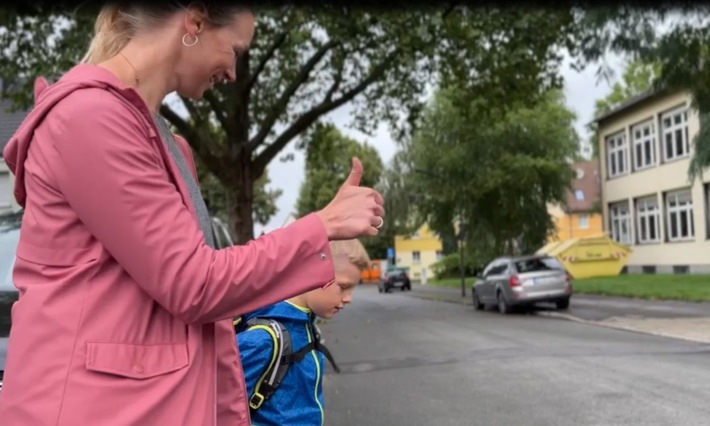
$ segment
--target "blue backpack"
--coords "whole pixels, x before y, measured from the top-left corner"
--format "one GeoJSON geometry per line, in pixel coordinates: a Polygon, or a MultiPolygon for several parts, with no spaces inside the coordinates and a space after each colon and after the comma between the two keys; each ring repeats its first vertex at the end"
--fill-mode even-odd
{"type": "Polygon", "coordinates": [[[245,321],[243,316],[233,320],[235,332],[237,334],[257,328],[264,330],[272,337],[273,348],[270,362],[260,376],[255,385],[253,394],[249,396],[249,405],[251,410],[258,410],[274,393],[278,388],[286,374],[291,364],[301,361],[312,350],[320,351],[331,364],[336,372],[341,372],[328,348],[323,345],[318,329],[309,322],[313,341],[294,351],[290,334],[286,327],[278,321],[273,319],[255,317],[245,321]]]}

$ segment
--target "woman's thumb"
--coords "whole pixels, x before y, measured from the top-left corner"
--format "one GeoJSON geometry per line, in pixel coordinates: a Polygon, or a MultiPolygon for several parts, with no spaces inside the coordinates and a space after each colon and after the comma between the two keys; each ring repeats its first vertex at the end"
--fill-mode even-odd
{"type": "Polygon", "coordinates": [[[345,181],[343,186],[351,185],[349,186],[359,186],[363,172],[363,167],[361,161],[356,157],[352,157],[352,168],[350,173],[348,177],[345,181]]]}

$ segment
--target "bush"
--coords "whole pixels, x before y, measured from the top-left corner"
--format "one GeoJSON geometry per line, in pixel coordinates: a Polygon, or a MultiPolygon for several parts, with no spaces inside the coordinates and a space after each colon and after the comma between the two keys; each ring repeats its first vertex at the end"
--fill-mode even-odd
{"type": "MultiPolygon", "coordinates": [[[[443,257],[442,259],[432,265],[432,270],[436,279],[442,279],[460,277],[461,273],[460,268],[460,258],[458,253],[453,253],[443,257]]],[[[479,266],[474,264],[474,260],[469,257],[471,256],[465,256],[464,261],[464,271],[466,276],[473,276],[480,270],[479,266]]]]}

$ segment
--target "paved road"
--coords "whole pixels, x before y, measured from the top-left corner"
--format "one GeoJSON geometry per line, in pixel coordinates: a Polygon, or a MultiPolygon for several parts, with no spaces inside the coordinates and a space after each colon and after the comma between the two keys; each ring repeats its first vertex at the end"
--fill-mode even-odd
{"type": "MultiPolygon", "coordinates": [[[[681,301],[659,301],[614,297],[574,294],[569,309],[566,313],[580,319],[590,321],[599,321],[614,317],[673,318],[691,318],[710,317],[710,303],[685,302],[681,301]]],[[[460,302],[471,304],[471,289],[467,288],[465,300],[461,298],[460,288],[414,285],[412,294],[421,297],[460,302]]],[[[540,313],[549,309],[554,311],[553,305],[541,305],[536,311],[540,313]]]]}
{"type": "Polygon", "coordinates": [[[326,426],[354,425],[481,425],[524,426],[710,425],[710,345],[631,332],[544,316],[523,314],[503,316],[491,311],[477,313],[470,306],[420,299],[405,293],[379,294],[374,287],[362,286],[355,293],[355,302],[332,321],[321,326],[326,341],[344,371],[338,375],[329,373],[325,376],[326,426]]]}

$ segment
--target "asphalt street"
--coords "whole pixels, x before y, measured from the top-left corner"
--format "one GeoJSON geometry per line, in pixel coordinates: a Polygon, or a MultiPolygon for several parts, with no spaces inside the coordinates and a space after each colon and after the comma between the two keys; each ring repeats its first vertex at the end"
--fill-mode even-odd
{"type": "Polygon", "coordinates": [[[492,310],[477,313],[471,306],[418,298],[414,292],[379,294],[374,286],[362,286],[357,289],[354,302],[335,318],[320,326],[327,344],[343,371],[339,375],[328,369],[324,380],[327,426],[362,425],[524,425],[529,426],[710,425],[710,345],[604,327],[542,315],[519,314],[503,316],[492,310]]]}

